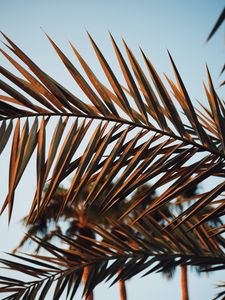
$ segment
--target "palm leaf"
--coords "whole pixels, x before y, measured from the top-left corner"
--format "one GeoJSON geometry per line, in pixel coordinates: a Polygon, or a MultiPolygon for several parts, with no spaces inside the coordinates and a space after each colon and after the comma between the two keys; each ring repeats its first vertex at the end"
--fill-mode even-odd
{"type": "Polygon", "coordinates": [[[133,228],[134,232],[132,234],[126,225],[112,221],[116,226],[115,232],[111,232],[99,226],[92,226],[90,227],[99,237],[98,241],[89,237],[79,235],[76,239],[72,239],[65,236],[59,236],[68,247],[63,249],[38,238],[34,237],[31,238],[49,252],[49,256],[42,256],[34,255],[30,256],[12,255],[12,260],[1,259],[1,263],[13,272],[19,272],[26,273],[31,279],[27,281],[17,280],[10,277],[6,277],[0,276],[0,293],[11,293],[11,299],[22,299],[26,296],[36,300],[35,295],[39,292],[42,296],[37,299],[45,299],[46,295],[51,287],[55,283],[53,299],[57,299],[66,288],[67,290],[67,299],[73,299],[78,287],[81,283],[82,274],[85,267],[89,266],[89,275],[83,290],[86,295],[92,292],[92,291],[99,282],[111,280],[111,285],[120,280],[126,280],[142,272],[143,277],[153,272],[162,272],[171,266],[176,267],[181,264],[192,265],[201,265],[202,271],[211,271],[225,268],[225,256],[223,250],[225,243],[223,238],[214,237],[209,239],[207,233],[207,225],[202,225],[193,231],[188,231],[188,228],[194,224],[189,222],[181,226],[172,234],[168,231],[162,231],[162,226],[151,217],[144,217],[141,222],[137,222],[133,228]],[[138,235],[134,234],[138,229],[138,235]]]}
{"type": "MultiPolygon", "coordinates": [[[[209,106],[200,111],[195,108],[173,60],[170,56],[177,84],[167,77],[172,90],[173,95],[168,91],[156,70],[142,50],[142,54],[152,80],[148,80],[136,58],[124,42],[125,48],[131,68],[111,35],[112,42],[127,88],[121,84],[93,39],[89,36],[96,55],[109,82],[109,87],[100,81],[74,46],[71,46],[90,82],[83,77],[73,64],[49,36],[48,39],[73,78],[88,99],[81,100],[36,65],[23,51],[4,35],[10,51],[27,66],[27,70],[2,49],[3,56],[22,74],[23,78],[19,78],[4,68],[0,68],[0,73],[7,78],[7,83],[2,80],[0,86],[4,93],[1,97],[0,122],[0,153],[12,138],[9,172],[9,185],[8,194],[2,208],[2,212],[7,206],[10,220],[14,204],[15,192],[32,155],[37,155],[37,189],[31,206],[28,222],[37,218],[37,210],[42,213],[59,186],[66,178],[72,176],[72,181],[66,198],[60,209],[61,212],[68,203],[76,202],[84,184],[93,183],[85,202],[86,206],[98,205],[102,213],[109,211],[139,187],[150,180],[154,180],[154,189],[162,188],[162,192],[146,210],[137,216],[136,221],[171,201],[184,190],[212,176],[224,176],[224,115],[225,109],[215,90],[208,70],[209,86],[206,90],[209,106]],[[53,137],[50,142],[50,149],[45,148],[49,142],[47,132],[52,119],[57,120],[53,137]],[[98,196],[103,192],[108,196],[98,204],[98,196]],[[43,199],[41,196],[47,180],[49,185],[43,199]],[[81,146],[85,141],[86,145],[80,154],[81,146]],[[109,184],[115,180],[114,188],[109,184]]],[[[203,196],[199,195],[195,202],[184,215],[174,217],[174,223],[178,224],[187,223],[201,207],[201,199],[207,199],[207,204],[214,204],[214,211],[198,223],[224,213],[223,206],[219,206],[217,201],[224,189],[223,185],[214,193],[210,191],[203,196]]],[[[121,215],[121,219],[131,213],[146,197],[142,195],[131,205],[126,206],[121,215]]]]}
{"type": "Polygon", "coordinates": [[[224,8],[215,24],[210,33],[207,39],[208,42],[219,28],[224,21],[225,19],[225,8],[224,8]]]}

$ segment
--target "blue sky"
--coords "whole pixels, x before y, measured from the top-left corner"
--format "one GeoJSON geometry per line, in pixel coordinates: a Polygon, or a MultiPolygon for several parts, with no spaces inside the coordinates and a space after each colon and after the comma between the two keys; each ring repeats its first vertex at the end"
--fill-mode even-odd
{"type": "MultiPolygon", "coordinates": [[[[111,45],[108,30],[112,33],[119,45],[122,45],[121,38],[123,37],[139,59],[140,57],[139,46],[143,49],[161,74],[165,72],[173,77],[166,49],[169,49],[186,84],[192,99],[198,99],[204,102],[205,96],[203,91],[202,80],[206,80],[205,69],[206,61],[209,66],[216,88],[220,82],[219,73],[224,61],[224,31],[222,27],[209,43],[205,44],[206,38],[223,7],[225,1],[199,0],[178,0],[164,1],[160,0],[118,1],[97,0],[93,1],[63,0],[41,0],[37,1],[25,0],[1,0],[0,18],[1,30],[23,49],[37,64],[75,92],[79,93],[68,76],[45,36],[43,30],[49,34],[60,46],[66,54],[74,59],[68,41],[75,44],[94,70],[101,71],[98,63],[87,37],[86,30],[90,32],[116,72],[119,70],[111,45]]],[[[28,210],[31,196],[34,190],[33,173],[31,169],[26,173],[17,194],[16,214],[14,212],[12,224],[8,229],[7,225],[6,214],[0,218],[0,251],[10,251],[12,247],[16,245],[25,230],[19,226],[18,222],[28,210]]],[[[162,280],[161,275],[155,274],[143,279],[135,279],[128,282],[128,300],[136,300],[139,296],[142,300],[153,299],[172,299],[180,299],[179,271],[172,281],[162,280]]],[[[222,274],[218,272],[207,279],[206,275],[199,277],[192,272],[190,278],[191,300],[210,299],[215,292],[213,284],[223,279],[222,274]]],[[[97,299],[118,299],[116,288],[106,291],[106,286],[97,289],[97,299]]],[[[0,202],[3,202],[8,180],[1,175],[0,202]]],[[[7,153],[0,160],[0,167],[4,169],[7,153]]],[[[5,59],[1,57],[1,64],[10,68],[5,59]]],[[[103,76],[101,72],[99,76],[103,76]]]]}

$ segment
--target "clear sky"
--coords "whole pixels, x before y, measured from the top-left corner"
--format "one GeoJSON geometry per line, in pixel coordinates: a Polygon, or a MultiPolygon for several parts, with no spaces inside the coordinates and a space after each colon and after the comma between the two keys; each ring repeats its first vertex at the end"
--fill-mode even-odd
{"type": "MultiPolygon", "coordinates": [[[[111,63],[116,73],[118,69],[108,34],[108,30],[113,34],[119,45],[122,45],[121,36],[125,39],[136,55],[140,58],[139,45],[143,49],[161,75],[163,71],[173,77],[166,49],[169,49],[174,59],[192,98],[205,101],[202,84],[202,79],[206,80],[205,69],[206,61],[212,74],[215,86],[218,87],[221,80],[218,75],[224,62],[224,29],[221,28],[209,43],[205,44],[206,38],[223,8],[224,1],[202,0],[174,0],[168,1],[158,0],[116,0],[112,1],[102,0],[47,0],[0,0],[0,29],[16,43],[37,63],[46,71],[75,92],[79,93],[69,78],[43,33],[41,27],[56,41],[69,57],[73,57],[72,52],[68,44],[68,40],[75,44],[94,70],[100,70],[98,63],[92,50],[86,34],[86,29],[90,32],[103,52],[111,63]]],[[[29,168],[18,190],[12,225],[8,228],[5,213],[0,219],[0,251],[9,251],[19,242],[24,230],[17,222],[28,210],[31,196],[34,190],[33,171],[29,168]]],[[[135,300],[139,298],[143,300],[152,299],[156,300],[171,299],[180,299],[179,271],[172,281],[163,280],[161,275],[154,274],[142,279],[134,279],[128,282],[128,300],[135,300]]],[[[192,272],[190,278],[190,300],[211,299],[215,292],[213,285],[225,277],[218,272],[208,278],[203,274],[201,278],[192,272]]],[[[104,287],[98,288],[96,299],[100,300],[104,299],[111,300],[118,299],[117,288],[108,290],[104,287]]],[[[7,180],[1,171],[0,203],[3,203],[7,184],[7,180]]],[[[0,158],[0,168],[4,169],[7,165],[8,151],[0,158]]],[[[1,57],[1,64],[10,68],[9,64],[1,57]]]]}

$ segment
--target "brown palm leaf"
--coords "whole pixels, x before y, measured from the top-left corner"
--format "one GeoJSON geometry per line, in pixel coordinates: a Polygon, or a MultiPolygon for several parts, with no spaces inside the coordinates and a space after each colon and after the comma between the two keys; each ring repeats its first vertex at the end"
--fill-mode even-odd
{"type": "MultiPolygon", "coordinates": [[[[153,203],[137,216],[137,220],[154,211],[171,201],[185,190],[213,176],[224,177],[225,141],[225,108],[215,91],[209,71],[206,92],[209,104],[201,113],[194,106],[171,56],[170,58],[177,82],[176,84],[167,77],[172,90],[172,94],[168,91],[153,65],[142,50],[143,58],[152,81],[148,79],[139,63],[124,41],[125,48],[131,68],[112,37],[112,43],[127,87],[121,84],[96,44],[90,36],[91,43],[109,83],[108,87],[99,80],[73,45],[72,48],[87,76],[86,80],[69,59],[48,36],[50,42],[75,82],[85,94],[83,101],[42,70],[17,46],[9,38],[4,35],[9,50],[26,65],[27,69],[2,49],[2,55],[22,74],[21,78],[0,66],[0,72],[8,80],[0,82],[3,93],[0,97],[0,153],[12,138],[9,172],[9,182],[8,193],[2,208],[1,213],[8,207],[8,219],[11,219],[16,189],[32,156],[36,155],[37,187],[27,222],[33,222],[39,213],[43,212],[62,181],[71,176],[72,180],[65,200],[61,205],[61,211],[69,204],[75,202],[85,184],[93,183],[85,202],[86,207],[94,205],[103,191],[107,196],[102,199],[99,208],[101,213],[105,213],[150,180],[154,181],[153,189],[160,189],[160,194],[153,203]],[[50,126],[55,126],[54,134],[49,141],[47,133],[50,126]],[[47,180],[48,186],[43,198],[42,193],[47,180]]],[[[176,216],[175,221],[177,225],[187,221],[205,205],[211,204],[215,208],[209,215],[199,220],[199,224],[218,214],[224,214],[224,204],[218,204],[217,200],[225,189],[225,181],[203,195],[199,195],[194,204],[181,216],[176,216]]],[[[146,197],[138,198],[123,211],[121,218],[130,214],[146,197]]]]}

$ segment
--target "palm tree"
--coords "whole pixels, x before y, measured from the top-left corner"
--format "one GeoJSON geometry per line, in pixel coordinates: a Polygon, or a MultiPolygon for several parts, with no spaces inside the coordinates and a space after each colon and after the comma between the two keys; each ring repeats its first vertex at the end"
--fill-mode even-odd
{"type": "Polygon", "coordinates": [[[117,217],[116,231],[126,237],[125,241],[100,225],[91,226],[91,230],[103,238],[100,241],[80,235],[77,241],[62,235],[61,237],[73,250],[60,249],[52,244],[33,237],[36,242],[50,252],[54,257],[43,257],[29,258],[36,267],[26,267],[28,258],[21,258],[25,263],[18,264],[4,260],[0,260],[12,269],[26,272],[30,275],[39,276],[43,280],[24,282],[1,277],[1,292],[12,292],[8,299],[30,298],[42,288],[42,295],[46,293],[53,280],[57,282],[55,297],[62,293],[63,289],[68,285],[68,293],[74,293],[80,282],[84,269],[89,267],[89,273],[85,288],[85,293],[91,293],[95,285],[120,273],[119,279],[126,280],[152,265],[152,270],[165,271],[172,266],[198,264],[206,270],[208,266],[224,269],[223,237],[218,233],[208,240],[210,229],[208,221],[225,214],[222,194],[225,188],[224,176],[225,144],[224,128],[225,108],[215,90],[209,70],[207,69],[208,85],[205,89],[210,107],[195,109],[171,55],[169,54],[177,83],[166,77],[174,96],[167,90],[162,80],[145,54],[141,52],[151,80],[150,82],[128,46],[124,43],[126,53],[131,66],[130,68],[112,36],[113,45],[126,85],[125,89],[116,77],[100,50],[89,35],[91,43],[110,85],[106,87],[92,71],[73,45],[71,46],[89,80],[87,81],[52,40],[48,37],[52,45],[72,77],[85,94],[87,99],[82,100],[43,71],[4,34],[10,51],[28,67],[28,70],[3,50],[0,51],[14,67],[23,75],[22,79],[0,66],[0,72],[8,81],[0,80],[0,87],[4,93],[0,97],[0,154],[12,140],[10,160],[8,193],[1,211],[8,209],[8,219],[10,223],[14,204],[16,189],[32,156],[36,155],[37,188],[27,220],[28,223],[34,223],[47,208],[58,188],[71,175],[72,180],[64,200],[60,205],[60,212],[73,203],[76,205],[84,187],[88,184],[93,184],[84,202],[85,210],[94,207],[100,196],[106,191],[105,197],[101,200],[98,211],[100,215],[109,214],[119,204],[127,208],[117,217]],[[167,224],[167,230],[150,215],[161,209],[191,187],[213,176],[223,179],[207,191],[199,195],[191,205],[181,213],[169,219],[165,217],[167,224]],[[159,195],[148,206],[136,213],[132,222],[134,233],[130,233],[123,221],[133,213],[145,200],[146,196],[140,195],[127,203],[135,191],[150,180],[154,183],[151,190],[159,190],[159,195]],[[46,134],[50,125],[56,129],[51,138],[46,134]],[[212,210],[203,216],[202,212],[207,205],[212,205],[212,210]],[[92,244],[90,250],[84,248],[87,241],[92,244]],[[41,197],[47,181],[49,187],[41,197]]]}
{"type": "MultiPolygon", "coordinates": [[[[222,250],[225,244],[225,240],[220,237],[214,237],[209,240],[205,225],[202,225],[194,231],[189,231],[194,222],[188,223],[189,227],[183,225],[172,234],[169,230],[162,231],[163,227],[160,223],[150,216],[146,216],[141,221],[137,221],[134,228],[138,234],[132,234],[129,226],[113,221],[117,226],[114,233],[106,230],[98,225],[90,228],[99,236],[98,240],[90,238],[86,236],[79,236],[78,239],[72,239],[66,236],[60,236],[68,246],[67,250],[34,237],[31,238],[38,243],[52,255],[50,256],[31,256],[30,258],[16,255],[13,256],[23,262],[14,262],[6,260],[1,260],[5,265],[16,271],[25,272],[31,276],[38,276],[38,280],[24,281],[16,281],[14,277],[12,279],[0,276],[1,282],[4,286],[1,288],[1,292],[7,291],[12,293],[12,298],[24,295],[31,297],[35,293],[39,291],[45,295],[54,282],[58,283],[54,294],[59,297],[64,289],[68,289],[68,295],[72,295],[71,300],[74,295],[80,282],[84,269],[89,265],[89,273],[85,291],[89,293],[99,281],[111,278],[120,272],[119,277],[115,278],[114,283],[119,279],[126,280],[140,272],[146,270],[145,276],[155,271],[167,271],[173,266],[175,267],[181,264],[197,265],[200,263],[201,269],[207,271],[210,269],[224,268],[225,258],[222,250]],[[213,251],[218,253],[213,255],[213,251]],[[89,247],[86,246],[88,241],[89,247]]],[[[42,297],[39,299],[46,299],[42,297]]]]}
{"type": "MultiPolygon", "coordinates": [[[[177,198],[174,203],[170,205],[164,206],[151,214],[152,218],[163,225],[165,225],[165,221],[172,218],[171,212],[175,211],[181,213],[185,210],[185,206],[188,207],[192,201],[197,198],[199,191],[199,187],[196,185],[185,191],[180,195],[177,198]]],[[[152,203],[157,197],[155,190],[153,190],[151,185],[146,184],[138,188],[131,201],[135,203],[136,197],[144,197],[144,199],[136,209],[135,213],[138,214],[139,212],[144,210],[152,204],[152,203]]],[[[188,281],[188,266],[184,264],[181,264],[180,267],[181,278],[181,282],[182,300],[189,300],[188,281]]],[[[221,218],[217,217],[209,222],[209,225],[212,230],[222,224],[221,218]]],[[[166,276],[166,278],[170,279],[173,277],[175,269],[172,265],[171,268],[165,270],[162,274],[166,276]]],[[[212,207],[208,206],[205,206],[201,213],[203,216],[196,215],[197,218],[202,217],[208,214],[212,211],[212,207]]],[[[200,275],[201,268],[196,267],[195,269],[200,275]]]]}
{"type": "MultiPolygon", "coordinates": [[[[193,200],[197,198],[199,191],[199,186],[196,185],[185,191],[180,195],[177,198],[173,204],[169,206],[170,210],[173,211],[177,211],[181,214],[184,210],[186,205],[187,208],[193,200]]],[[[181,264],[180,267],[181,278],[181,282],[182,300],[189,300],[188,279],[188,266],[184,264],[181,264]]],[[[209,223],[209,225],[211,229],[212,230],[222,224],[221,218],[217,217],[216,218],[211,220],[209,223]]],[[[209,214],[212,210],[213,209],[209,206],[205,206],[203,210],[201,212],[201,217],[197,214],[194,218],[202,217],[205,215],[209,214]]],[[[173,277],[174,272],[174,268],[170,269],[172,270],[168,270],[168,273],[164,273],[169,279],[173,277]]],[[[196,267],[195,270],[196,271],[200,274],[201,268],[196,267]]]]}
{"type": "MultiPolygon", "coordinates": [[[[192,189],[187,190],[178,197],[177,202],[180,211],[183,211],[185,203],[190,203],[190,201],[192,201],[197,197],[199,188],[197,185],[190,188],[192,189]]],[[[185,265],[181,265],[181,276],[182,296],[182,300],[188,300],[189,298],[188,285],[188,267],[185,265]]],[[[222,220],[218,217],[214,217],[216,218],[210,220],[209,222],[209,226],[210,226],[212,230],[222,224],[222,220]]],[[[200,218],[210,213],[213,209],[209,206],[205,206],[203,210],[199,213],[202,215],[196,214],[196,216],[194,217],[200,218]]],[[[201,269],[197,267],[198,268],[195,268],[197,272],[201,271],[201,269]]]]}
{"type": "MultiPolygon", "coordinates": [[[[74,238],[77,234],[80,234],[91,238],[95,238],[95,234],[90,229],[87,224],[94,221],[95,216],[92,211],[84,209],[83,205],[83,201],[79,201],[79,204],[74,205],[74,202],[72,205],[68,206],[59,214],[60,210],[60,204],[64,201],[66,194],[67,190],[63,187],[59,187],[51,200],[50,204],[48,206],[44,211],[34,222],[28,221],[27,215],[23,220],[24,225],[26,224],[28,228],[28,234],[25,235],[18,246],[13,252],[15,253],[26,243],[30,241],[30,236],[32,235],[40,237],[47,242],[51,242],[55,238],[61,239],[58,237],[64,233],[66,236],[74,238]],[[63,222],[63,226],[59,226],[61,222],[63,222]]],[[[83,280],[85,286],[87,281],[88,275],[88,268],[84,268],[83,280]]],[[[93,293],[90,293],[90,295],[84,295],[86,300],[93,300],[93,293]]],[[[85,199],[87,192],[86,190],[83,190],[81,197],[85,199]]],[[[37,254],[40,250],[40,247],[38,246],[35,251],[37,254]]],[[[86,247],[90,246],[87,242],[86,247]]]]}
{"type": "MultiPolygon", "coordinates": [[[[104,217],[100,217],[97,213],[98,209],[98,205],[93,206],[89,209],[85,209],[83,204],[88,194],[88,190],[92,187],[90,186],[85,187],[80,195],[79,203],[72,203],[72,205],[67,205],[64,210],[60,213],[60,205],[65,200],[67,189],[59,187],[50,202],[48,206],[40,217],[33,222],[29,221],[27,215],[21,222],[28,227],[28,231],[19,244],[12,253],[16,253],[20,249],[30,242],[30,236],[37,236],[46,242],[51,242],[57,237],[60,243],[60,235],[64,234],[66,237],[75,238],[78,234],[89,238],[96,239],[95,234],[87,224],[94,224],[98,223],[106,227],[111,227],[109,221],[104,217]]],[[[120,295],[120,300],[126,300],[127,296],[125,282],[122,280],[119,281],[120,295]]],[[[88,268],[84,269],[83,278],[84,285],[86,285],[88,277],[88,268]]],[[[115,219],[118,214],[120,207],[116,205],[116,210],[114,207],[114,213],[109,216],[115,219]]],[[[85,296],[85,299],[90,300],[94,300],[93,292],[89,295],[85,296]]],[[[41,250],[40,245],[39,244],[35,250],[36,255],[41,250]]],[[[87,242],[85,247],[89,248],[89,243],[87,242]]],[[[104,197],[104,193],[99,200],[104,197]]],[[[77,241],[79,241],[79,237],[77,237],[77,241]]]]}

